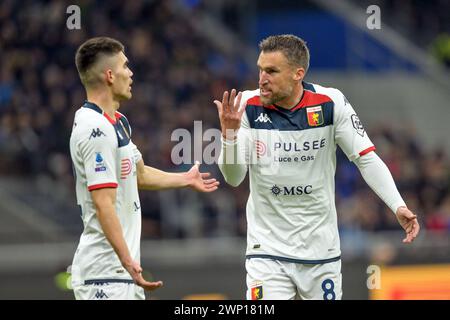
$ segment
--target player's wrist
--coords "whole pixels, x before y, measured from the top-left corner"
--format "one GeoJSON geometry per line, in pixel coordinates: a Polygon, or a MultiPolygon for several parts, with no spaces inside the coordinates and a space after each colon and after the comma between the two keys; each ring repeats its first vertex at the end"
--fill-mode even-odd
{"type": "Polygon", "coordinates": [[[126,257],[119,257],[120,260],[122,265],[125,269],[130,270],[131,267],[132,269],[133,264],[133,260],[130,255],[126,257]]]}
{"type": "Polygon", "coordinates": [[[237,143],[237,139],[232,140],[228,140],[224,138],[222,138],[222,143],[224,147],[232,147],[236,145],[237,143]]]}
{"type": "Polygon", "coordinates": [[[396,206],[398,208],[395,210],[395,214],[398,215],[401,211],[406,209],[406,210],[408,209],[406,205],[405,204],[401,204],[396,206]]]}
{"type": "Polygon", "coordinates": [[[225,129],[227,130],[222,130],[222,140],[229,142],[233,142],[237,140],[237,135],[238,129],[225,129]]]}
{"type": "Polygon", "coordinates": [[[181,185],[181,187],[192,187],[194,182],[194,180],[189,173],[190,172],[185,172],[181,173],[182,180],[181,185]]]}

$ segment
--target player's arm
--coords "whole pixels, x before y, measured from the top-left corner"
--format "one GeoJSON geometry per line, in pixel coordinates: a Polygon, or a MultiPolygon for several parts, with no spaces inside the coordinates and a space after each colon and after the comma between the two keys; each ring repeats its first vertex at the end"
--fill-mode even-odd
{"type": "Polygon", "coordinates": [[[161,190],[165,189],[189,187],[200,192],[211,192],[217,190],[219,183],[215,178],[209,178],[210,172],[202,173],[199,170],[199,163],[196,163],[189,171],[181,173],[175,173],[167,172],[145,165],[142,159],[137,162],[137,180],[139,189],[148,190],[161,190]]]}
{"type": "Polygon", "coordinates": [[[385,203],[393,212],[406,233],[406,237],[403,242],[408,243],[412,242],[417,236],[420,229],[416,215],[409,210],[399,193],[391,174],[387,167],[374,151],[375,147],[369,138],[353,108],[340,91],[329,92],[334,97],[335,105],[335,135],[336,141],[345,153],[349,159],[355,163],[359,169],[364,179],[369,186],[385,203]]]}
{"type": "Polygon", "coordinates": [[[385,203],[395,214],[400,224],[406,232],[406,238],[402,241],[409,244],[416,238],[419,232],[420,228],[416,215],[408,209],[399,192],[396,186],[393,178],[389,170],[385,164],[374,151],[372,151],[360,157],[354,161],[366,182],[370,187],[385,203]]]}
{"type": "Polygon", "coordinates": [[[241,129],[241,125],[246,129],[247,125],[242,121],[245,109],[246,103],[241,105],[242,93],[239,93],[236,97],[236,91],[234,88],[229,96],[228,91],[224,91],[222,102],[215,100],[214,102],[217,107],[220,120],[222,135],[222,146],[218,161],[219,168],[223,175],[226,182],[231,185],[236,187],[244,180],[247,170],[247,166],[245,146],[245,135],[241,129]]]}
{"type": "Polygon", "coordinates": [[[116,188],[104,188],[91,191],[92,199],[96,209],[96,214],[105,235],[115,251],[124,267],[132,265],[132,259],[129,252],[128,247],[124,239],[121,225],[117,216],[115,206],[116,192],[116,188]]]}
{"type": "Polygon", "coordinates": [[[132,260],[127,244],[123,236],[123,231],[115,209],[117,181],[116,173],[117,145],[115,138],[115,132],[110,126],[99,123],[93,121],[92,123],[85,123],[81,135],[85,137],[79,141],[77,146],[79,154],[81,158],[86,171],[87,187],[91,193],[91,197],[96,211],[96,215],[105,236],[117,255],[122,265],[130,274],[136,284],[142,287],[146,290],[153,290],[161,286],[162,282],[149,282],[144,280],[141,273],[142,269],[139,262],[132,260]],[[104,133],[94,137],[89,134],[94,130],[104,133]]]}
{"type": "Polygon", "coordinates": [[[130,274],[136,284],[142,287],[146,290],[153,290],[162,286],[162,282],[147,282],[142,276],[142,269],[139,263],[133,260],[131,256],[126,242],[123,236],[123,233],[121,225],[115,210],[116,188],[103,188],[90,191],[95,208],[98,220],[107,239],[116,253],[122,265],[130,274]]]}

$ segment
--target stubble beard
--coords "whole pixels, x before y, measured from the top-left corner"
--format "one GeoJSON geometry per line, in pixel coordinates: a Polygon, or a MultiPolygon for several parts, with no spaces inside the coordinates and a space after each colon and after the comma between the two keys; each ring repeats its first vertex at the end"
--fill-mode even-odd
{"type": "Polygon", "coordinates": [[[266,97],[260,96],[260,99],[263,105],[265,106],[277,104],[278,102],[283,100],[290,96],[289,95],[287,92],[280,92],[276,94],[275,95],[272,91],[272,96],[270,97],[266,97]]]}

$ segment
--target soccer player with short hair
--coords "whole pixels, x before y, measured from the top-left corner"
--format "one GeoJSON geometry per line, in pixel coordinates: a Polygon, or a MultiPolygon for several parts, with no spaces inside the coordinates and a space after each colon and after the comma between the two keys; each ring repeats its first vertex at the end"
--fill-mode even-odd
{"type": "Polygon", "coordinates": [[[218,109],[222,132],[222,148],[219,160],[219,167],[226,181],[233,186],[238,186],[249,170],[250,193],[247,205],[247,246],[246,259],[247,281],[247,299],[342,299],[341,255],[334,195],[335,188],[334,179],[336,164],[336,145],[340,146],[349,159],[356,164],[366,182],[394,213],[406,233],[405,243],[410,243],[417,237],[420,228],[416,216],[406,206],[387,167],[375,152],[375,148],[351,105],[339,90],[305,82],[304,78],[309,68],[309,51],[304,41],[293,35],[276,35],[264,39],[260,44],[260,54],[257,63],[259,70],[259,89],[236,94],[236,90],[224,92],[222,101],[214,101],[218,109]]]}
{"type": "Polygon", "coordinates": [[[186,173],[169,173],[145,165],[140,152],[131,139],[131,127],[126,117],[118,111],[121,101],[131,99],[132,72],[129,68],[123,45],[119,41],[106,37],[90,38],[78,48],[75,59],[80,78],[87,94],[87,100],[81,108],[76,111],[70,142],[70,150],[76,176],[76,188],[77,202],[81,206],[84,228],[71,267],[73,289],[76,299],[145,299],[144,290],[153,290],[162,286],[162,281],[152,282],[143,279],[140,261],[141,209],[138,189],[156,190],[187,187],[202,192],[211,192],[217,189],[219,183],[214,179],[208,179],[209,173],[200,173],[198,162],[186,173]]]}

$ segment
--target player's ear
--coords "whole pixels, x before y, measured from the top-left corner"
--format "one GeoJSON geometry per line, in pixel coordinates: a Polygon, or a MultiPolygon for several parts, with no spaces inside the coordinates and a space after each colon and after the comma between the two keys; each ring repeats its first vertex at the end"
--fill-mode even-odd
{"type": "Polygon", "coordinates": [[[106,69],[104,72],[105,79],[107,84],[110,85],[114,82],[114,74],[112,70],[110,69],[106,69]]]}
{"type": "Polygon", "coordinates": [[[300,67],[298,68],[296,68],[294,75],[294,79],[295,81],[299,81],[303,80],[304,76],[305,76],[305,72],[304,68],[300,67]]]}

